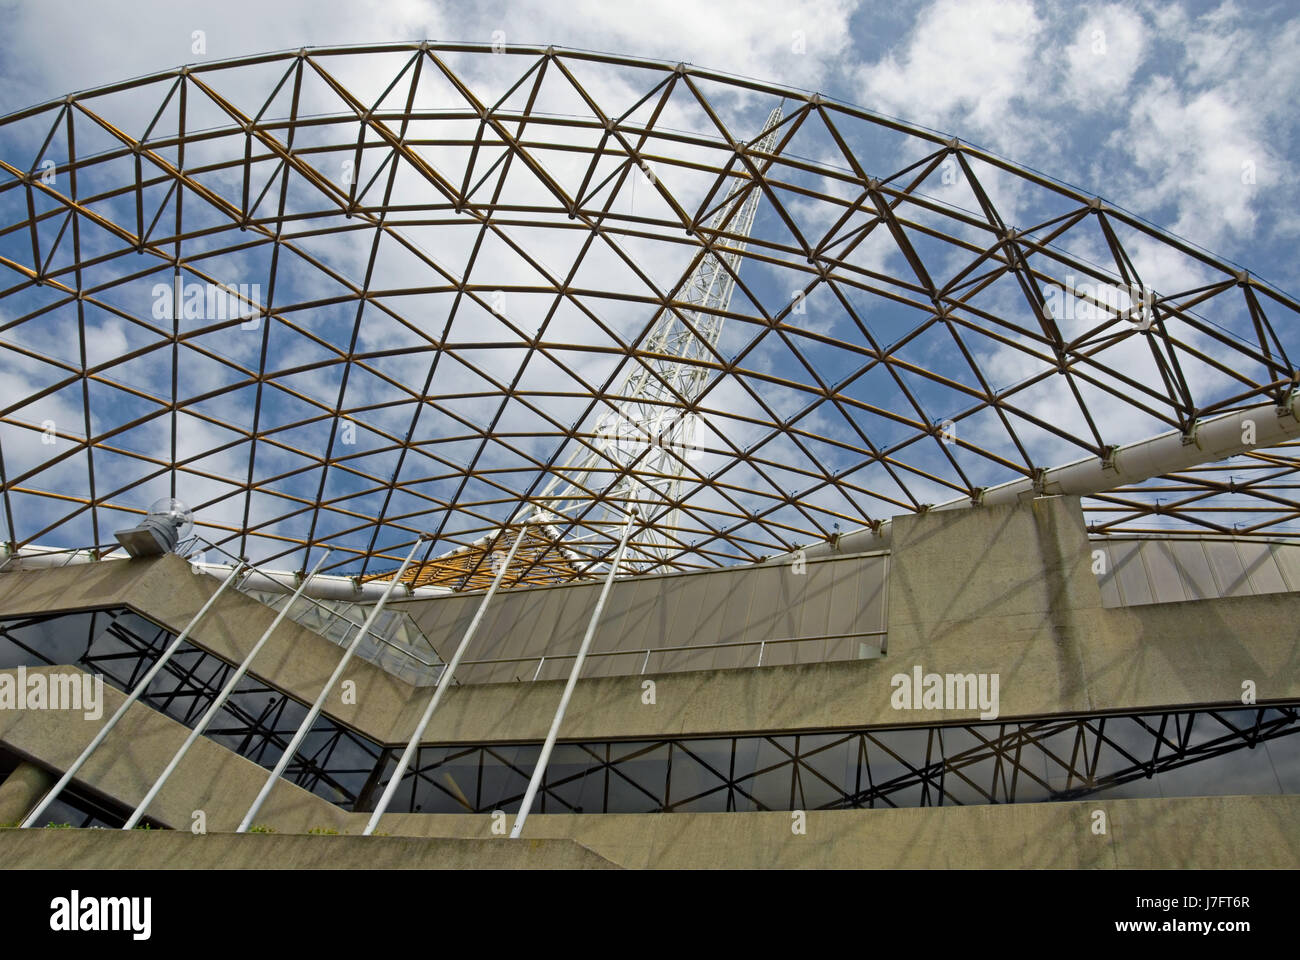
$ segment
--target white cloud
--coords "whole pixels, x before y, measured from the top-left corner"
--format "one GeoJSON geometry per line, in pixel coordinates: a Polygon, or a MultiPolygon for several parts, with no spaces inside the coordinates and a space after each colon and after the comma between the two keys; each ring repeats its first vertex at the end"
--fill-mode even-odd
{"type": "Polygon", "coordinates": [[[1065,77],[1065,92],[1075,103],[1090,109],[1100,109],[1128,89],[1147,51],[1146,37],[1147,27],[1140,16],[1131,10],[1116,4],[1103,8],[1088,18],[1077,31],[1074,42],[1064,51],[1065,77]]]}
{"type": "Polygon", "coordinates": [[[1037,43],[1044,25],[1030,2],[1016,2],[939,0],[921,14],[901,57],[891,53],[881,61],[860,71],[863,104],[929,125],[948,124],[960,113],[966,130],[991,131],[1005,123],[1012,112],[1012,104],[1033,81],[1037,43]]]}

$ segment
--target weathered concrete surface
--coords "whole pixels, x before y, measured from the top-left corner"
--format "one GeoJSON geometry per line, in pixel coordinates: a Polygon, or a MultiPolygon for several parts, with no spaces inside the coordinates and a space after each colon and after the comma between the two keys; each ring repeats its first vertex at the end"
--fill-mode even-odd
{"type": "MultiPolygon", "coordinates": [[[[751,869],[774,868],[903,869],[1216,869],[1239,868],[1293,869],[1300,865],[1300,796],[1120,800],[933,808],[807,812],[806,834],[794,835],[790,813],[575,815],[533,815],[520,842],[493,833],[490,816],[387,815],[380,827],[391,837],[213,834],[195,837],[187,832],[68,830],[0,831],[0,861],[9,867],[108,869],[139,868],[554,868],[751,869]],[[1106,834],[1092,832],[1097,810],[1106,813],[1106,834]]],[[[351,817],[350,830],[361,831],[366,815],[351,817]]]]}
{"type": "MultiPolygon", "coordinates": [[[[1109,800],[1057,803],[807,812],[806,835],[793,834],[791,813],[720,813],[532,815],[527,822],[525,835],[537,838],[572,838],[623,867],[664,869],[761,868],[1157,869],[1300,868],[1300,796],[1232,796],[1207,798],[1109,800]],[[1093,834],[1095,810],[1106,812],[1107,833],[1093,834]]],[[[395,814],[385,816],[379,828],[392,833],[493,838],[491,816],[395,814]]],[[[353,815],[357,830],[364,824],[364,815],[353,815]]],[[[511,843],[497,835],[493,842],[511,843]]]]}
{"type": "MultiPolygon", "coordinates": [[[[205,737],[199,737],[146,812],[148,817],[175,829],[190,831],[194,811],[204,811],[208,831],[233,831],[260,790],[269,771],[205,737]]],[[[189,733],[187,727],[138,702],[130,708],[102,745],[89,758],[73,781],[131,810],[137,805],[189,733]]],[[[7,749],[50,770],[66,771],[100,728],[126,698],[121,692],[105,685],[103,718],[88,721],[80,710],[0,710],[0,743],[7,749]]],[[[325,800],[281,778],[271,792],[257,820],[281,830],[306,831],[314,827],[342,829],[349,814],[325,800]]],[[[76,667],[61,666],[29,669],[28,673],[78,672],[76,667]]]]}
{"type": "MultiPolygon", "coordinates": [[[[1075,498],[1047,498],[1020,505],[932,513],[895,519],[889,590],[889,651],[883,659],[590,679],[578,684],[560,736],[567,740],[679,736],[936,723],[978,718],[979,708],[901,711],[891,707],[891,677],[920,665],[925,673],[998,674],[1000,718],[1240,702],[1243,681],[1252,680],[1261,701],[1300,697],[1300,594],[1282,594],[1103,610],[1081,512],[1075,498]],[[643,680],[655,680],[655,704],[643,703],[643,680]]],[[[179,631],[217,582],[192,575],[183,559],[168,556],[154,561],[115,561],[72,568],[0,575],[0,616],[126,604],[151,619],[179,631]]],[[[544,738],[564,686],[559,680],[452,687],[426,733],[425,743],[537,742],[544,738]]],[[[355,706],[332,697],[325,713],[377,741],[398,744],[408,739],[430,691],[414,688],[363,661],[354,661],[346,675],[358,683],[355,706]]],[[[286,621],[253,666],[254,674],[310,703],[341,656],[340,648],[286,621]]],[[[237,661],[274,616],[268,608],[234,593],[224,597],[195,635],[196,644],[237,661]]]]}
{"type": "Polygon", "coordinates": [[[0,830],[0,862],[8,869],[448,869],[611,869],[615,865],[570,839],[531,839],[508,844],[479,839],[258,834],[210,834],[198,837],[187,832],[159,831],[65,830],[0,830]]]}
{"type": "Polygon", "coordinates": [[[56,777],[43,768],[28,761],[21,761],[0,786],[0,824],[12,824],[21,822],[29,812],[56,781],[56,777]]]}
{"type": "MultiPolygon", "coordinates": [[[[116,560],[0,575],[0,617],[124,606],[179,634],[202,605],[218,589],[220,581],[210,576],[193,574],[190,565],[174,554],[144,560],[116,560]]],[[[313,702],[343,654],[342,648],[285,618],[260,652],[250,672],[307,704],[313,702]]],[[[370,663],[355,657],[342,678],[356,682],[356,704],[344,703],[339,695],[331,698],[326,711],[329,716],[382,741],[415,691],[411,686],[370,663]]],[[[224,592],[190,637],[193,643],[232,663],[240,663],[277,615],[276,611],[231,588],[224,592]]]]}

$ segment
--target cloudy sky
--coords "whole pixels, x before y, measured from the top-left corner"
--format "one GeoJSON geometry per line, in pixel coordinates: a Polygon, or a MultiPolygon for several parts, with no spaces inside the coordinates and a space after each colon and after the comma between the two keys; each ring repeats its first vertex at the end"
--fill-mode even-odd
{"type": "MultiPolygon", "coordinates": [[[[51,0],[40,4],[4,2],[8,30],[0,39],[0,116],[81,90],[178,66],[309,46],[421,39],[561,46],[675,61],[808,90],[955,136],[1096,195],[1251,271],[1292,295],[1300,291],[1300,206],[1295,174],[1296,102],[1300,87],[1300,15],[1281,3],[1056,3],[1025,0],[944,0],[892,3],[883,11],[856,0],[618,3],[572,0],[566,3],[290,2],[231,0],[223,4],[51,0]]],[[[16,328],[9,336],[30,348],[78,365],[74,337],[61,336],[52,322],[16,328]]],[[[136,346],[131,326],[107,314],[92,330],[89,364],[136,346]]],[[[1027,379],[1036,372],[1015,349],[980,355],[996,389],[1027,379]]],[[[1079,410],[1062,392],[1044,382],[1034,410],[1048,421],[1082,433],[1079,410]]],[[[881,138],[853,144],[860,160],[893,171],[916,157],[881,138]]],[[[76,420],[79,393],[60,408],[57,394],[17,416],[31,423],[76,420]]],[[[28,363],[0,362],[0,389],[13,396],[32,392],[38,383],[28,363]]],[[[379,259],[377,286],[400,290],[418,270],[394,252],[379,259]]],[[[771,103],[745,103],[743,96],[718,108],[752,137],[771,103]]],[[[323,239],[299,244],[321,258],[363,267],[369,245],[328,247],[323,239]]],[[[167,421],[155,420],[136,437],[118,437],[124,448],[150,452],[167,447],[167,421]]],[[[322,337],[346,338],[352,308],[341,304],[337,319],[318,309],[312,319],[322,337]]],[[[308,300],[320,275],[281,266],[282,290],[308,300]]],[[[179,438],[178,457],[224,442],[197,421],[179,438]]],[[[931,384],[917,388],[934,418],[954,414],[961,404],[931,384]]],[[[1054,464],[1078,455],[1050,436],[1029,437],[1036,457],[1054,464]]],[[[1029,201],[991,179],[988,187],[1002,211],[1036,214],[1029,201]]],[[[223,340],[220,353],[254,365],[261,336],[223,340]]],[[[680,263],[653,260],[674,253],[664,244],[636,252],[655,276],[674,276],[680,263]]],[[[1193,289],[1204,278],[1172,261],[1157,289],[1193,289]]],[[[1106,440],[1124,442],[1155,431],[1151,425],[1115,416],[1106,440]]],[[[809,330],[838,336],[824,292],[804,321],[809,330]]],[[[205,412],[236,423],[252,404],[231,393],[205,412]]],[[[233,479],[204,492],[225,501],[238,525],[244,497],[233,479]]],[[[284,370],[309,360],[310,343],[277,339],[284,370]]],[[[239,479],[247,455],[234,449],[219,463],[203,463],[214,474],[239,479]]],[[[750,279],[774,300],[790,295],[785,276],[773,271],[750,279]]],[[[407,232],[424,249],[458,250],[452,234],[407,232]]],[[[562,264],[570,256],[558,232],[548,235],[541,260],[562,264]]],[[[892,385],[863,380],[852,388],[888,407],[892,385]]],[[[312,372],[322,404],[336,404],[334,372],[312,372]]],[[[403,347],[400,329],[390,343],[368,314],[369,347],[403,347]]],[[[1139,379],[1146,347],[1111,358],[1139,379]]],[[[551,332],[580,342],[581,317],[561,317],[551,332]]],[[[410,356],[410,370],[390,370],[403,383],[419,384],[426,359],[410,356]]],[[[92,413],[127,420],[127,401],[117,395],[92,413]]],[[[211,364],[212,382],[190,373],[193,395],[221,386],[219,365],[211,364]]],[[[620,264],[599,249],[588,255],[589,270],[609,272],[620,264]]],[[[723,353],[741,349],[745,330],[734,323],[723,335],[723,353]]],[[[748,360],[755,369],[777,369],[784,358],[759,350],[748,360]]],[[[251,253],[232,275],[261,277],[266,266],[251,253]]],[[[505,251],[491,251],[500,284],[513,283],[505,251]]],[[[431,393],[469,391],[473,385],[434,380],[431,393]]],[[[392,72],[346,77],[348,83],[387,83],[392,72]]],[[[603,318],[614,326],[635,321],[610,304],[603,318]]],[[[387,457],[365,466],[377,477],[397,469],[387,457]]],[[[45,134],[32,141],[16,131],[9,145],[33,151],[45,134]]],[[[791,203],[795,214],[814,224],[823,211],[791,203]]],[[[827,437],[842,428],[810,418],[806,426],[827,437]]],[[[774,214],[763,208],[757,231],[780,229],[774,214]]],[[[1134,253],[1148,263],[1165,249],[1150,243],[1134,253]]],[[[889,442],[890,423],[871,424],[873,440],[889,442]]],[[[407,414],[394,406],[391,433],[401,435],[407,414]]],[[[33,461],[50,454],[27,430],[33,461]]],[[[381,383],[362,399],[377,404],[388,399],[381,383]]],[[[622,92],[612,75],[600,95],[616,98],[622,92]]],[[[112,460],[96,456],[101,476],[112,477],[112,460]]],[[[302,449],[324,449],[330,441],[302,438],[302,449]]],[[[12,471],[18,440],[8,438],[6,454],[12,471]]],[[[555,407],[556,422],[568,422],[577,412],[555,407]]],[[[974,203],[954,195],[939,198],[971,210],[974,203]]],[[[482,310],[471,333],[495,322],[482,310]]],[[[828,372],[835,359],[828,353],[813,357],[828,372]]],[[[729,410],[746,401],[719,391],[729,410]]],[[[69,459],[67,483],[85,468],[69,459]]],[[[556,104],[555,112],[582,112],[581,105],[556,104]]],[[[684,113],[667,126],[694,128],[684,113]]],[[[271,454],[263,452],[258,469],[271,471],[271,454]]],[[[992,483],[1006,478],[991,472],[974,480],[992,483]]],[[[134,107],[153,111],[153,101],[140,97],[134,107]]],[[[948,494],[934,489],[924,502],[938,502],[948,494]]],[[[142,367],[137,384],[159,375],[142,367]]],[[[628,203],[654,203],[652,191],[628,203]]],[[[805,156],[836,163],[813,148],[805,156]]],[[[582,370],[593,384],[606,374],[582,370]]],[[[363,515],[380,507],[353,503],[363,515]]],[[[141,304],[114,304],[128,314],[141,304]]],[[[270,502],[266,517],[284,508],[270,502]]]]}
{"type": "Polygon", "coordinates": [[[1058,3],[1024,0],[945,0],[876,4],[847,0],[613,3],[596,1],[458,3],[346,0],[271,3],[237,0],[220,3],[49,0],[41,3],[5,3],[10,28],[0,39],[1,113],[79,90],[201,59],[213,60],[300,46],[419,38],[549,44],[675,60],[812,90],[951,133],[1110,200],[1227,258],[1249,263],[1254,272],[1292,292],[1300,287],[1300,260],[1269,251],[1293,247],[1300,233],[1294,158],[1300,75],[1300,14],[1286,2],[1058,3]],[[205,32],[206,55],[192,54],[193,31],[205,32]]]}

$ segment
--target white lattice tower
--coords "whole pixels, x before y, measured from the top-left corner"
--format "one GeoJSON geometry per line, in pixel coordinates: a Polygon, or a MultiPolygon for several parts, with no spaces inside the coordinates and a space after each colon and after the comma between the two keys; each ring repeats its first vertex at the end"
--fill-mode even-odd
{"type": "MultiPolygon", "coordinates": [[[[677,525],[679,501],[689,463],[700,456],[698,417],[683,410],[703,392],[710,370],[699,362],[712,360],[735,285],[734,277],[746,246],[744,239],[726,239],[723,253],[708,252],[673,298],[679,309],[663,311],[640,346],[642,357],[610,396],[619,398],[597,418],[589,448],[574,453],[539,496],[531,520],[564,527],[566,518],[577,518],[594,493],[604,501],[584,516],[584,527],[611,530],[633,507],[652,524],[628,546],[625,564],[634,568],[650,566],[677,550],[671,538],[655,529],[655,521],[668,530],[677,525]]],[[[735,202],[750,180],[738,177],[733,178],[724,201],[700,232],[726,231],[731,237],[748,238],[752,229],[761,195],[759,187],[748,190],[738,211],[735,202]]],[[[782,108],[771,111],[756,149],[770,153],[775,143],[782,108]]],[[[596,537],[588,530],[577,527],[563,544],[573,560],[583,553],[573,548],[596,537]]]]}

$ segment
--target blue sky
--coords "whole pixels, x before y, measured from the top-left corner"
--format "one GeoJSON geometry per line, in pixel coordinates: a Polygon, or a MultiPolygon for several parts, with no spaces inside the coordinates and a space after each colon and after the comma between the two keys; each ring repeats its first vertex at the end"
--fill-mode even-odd
{"type": "MultiPolygon", "coordinates": [[[[1281,4],[1066,4],[942,0],[876,8],[855,2],[610,4],[248,3],[237,0],[217,8],[184,3],[16,4],[6,14],[13,27],[0,41],[0,115],[81,90],[190,63],[309,46],[415,39],[547,44],[675,60],[812,91],[950,134],[1097,195],[1250,270],[1288,293],[1300,292],[1300,266],[1293,254],[1300,227],[1294,144],[1300,77],[1300,19],[1281,4]],[[194,31],[203,31],[204,52],[193,53],[194,31]]],[[[865,165],[885,174],[920,154],[870,130],[852,144],[865,165]]],[[[720,100],[727,122],[752,137],[773,103],[760,96],[720,100]]],[[[1047,218],[1039,198],[993,176],[988,185],[1000,207],[1033,221],[1047,218]]],[[[1161,289],[1191,289],[1197,272],[1152,248],[1144,256],[1161,289]]],[[[91,353],[110,356],[138,343],[139,331],[108,317],[97,329],[91,353]]],[[[324,295],[315,271],[296,272],[280,265],[280,301],[324,295]]],[[[357,247],[304,240],[304,245],[351,277],[364,260],[357,247]]],[[[318,335],[336,341],[351,326],[352,307],[340,305],[312,316],[318,335]]],[[[809,326],[839,336],[844,327],[824,291],[809,299],[809,326]]],[[[207,413],[235,421],[251,418],[251,393],[247,390],[207,403],[207,413]]],[[[980,356],[1001,387],[1033,373],[1011,354],[980,356]]],[[[258,280],[269,268],[264,249],[224,263],[227,278],[258,280]]],[[[120,423],[137,414],[141,401],[106,390],[96,415],[120,423]]],[[[958,401],[932,384],[913,384],[934,421],[956,412],[958,401]]],[[[299,377],[298,386],[327,403],[338,388],[338,369],[299,377]]],[[[787,276],[776,269],[749,277],[760,299],[787,297],[787,276]]],[[[260,340],[224,336],[212,349],[245,363],[254,361],[260,340]]],[[[377,315],[366,333],[375,348],[404,345],[405,332],[377,315]]],[[[276,331],[282,367],[309,361],[314,346],[276,331]]],[[[892,384],[878,376],[850,390],[883,405],[902,403],[892,384]]],[[[769,339],[749,362],[762,370],[789,368],[789,358],[769,339]]],[[[194,422],[180,444],[201,451],[224,440],[212,427],[194,422]]],[[[1051,463],[1079,456],[1046,437],[1030,440],[1036,455],[1051,463]]],[[[241,481],[237,449],[202,465],[213,474],[241,481]]],[[[149,453],[164,442],[157,421],[121,445],[149,453]]],[[[1039,413],[1076,428],[1075,415],[1044,389],[1039,413]]],[[[0,370],[11,392],[36,386],[31,370],[6,363],[0,370]]],[[[52,324],[26,346],[54,352],[73,343],[52,324]]],[[[824,490],[820,502],[828,509],[888,515],[880,503],[844,504],[824,490]]],[[[195,366],[195,394],[222,384],[219,365],[195,366]]],[[[672,251],[641,250],[656,276],[673,274],[672,251]]],[[[288,422],[302,415],[286,397],[263,400],[266,412],[288,422]]],[[[1144,424],[1115,422],[1110,440],[1124,442],[1154,432],[1144,424]]],[[[938,367],[935,352],[951,347],[920,340],[908,359],[938,367]]],[[[411,231],[428,249],[455,250],[450,235],[411,231]]],[[[400,289],[407,267],[396,250],[380,261],[400,289]]],[[[141,360],[132,374],[140,379],[164,395],[158,369],[141,360]]],[[[424,367],[391,358],[393,376],[419,382],[424,367]]],[[[859,306],[885,330],[899,319],[875,304],[859,306]]],[[[770,208],[760,207],[756,234],[783,229],[770,208]]],[[[391,451],[364,465],[379,477],[397,469],[391,451]]],[[[563,267],[567,251],[553,234],[542,259],[563,267]]],[[[125,311],[145,309],[144,284],[115,304],[125,311]]],[[[723,333],[724,353],[744,346],[743,328],[734,324],[723,333]]],[[[994,483],[1009,477],[972,460],[975,482],[994,483]]],[[[373,417],[398,434],[405,414],[396,408],[373,417]]],[[[843,358],[808,346],[812,358],[830,373],[843,358]]],[[[799,404],[772,387],[768,398],[783,416],[799,404]]],[[[764,455],[796,462],[800,452],[775,443],[764,455]]],[[[50,415],[65,420],[80,401],[73,395],[61,409],[52,397],[50,415]]],[[[306,450],[329,441],[307,430],[292,439],[306,450]]],[[[894,424],[871,421],[875,442],[890,441],[894,424]]],[[[843,451],[823,450],[827,465],[839,470],[849,463],[843,451]]],[[[719,395],[736,410],[753,404],[737,390],[719,395]]],[[[605,316],[615,326],[636,321],[611,304],[605,316]]],[[[378,404],[391,394],[377,380],[364,399],[378,404]]],[[[349,506],[363,514],[379,507],[373,493],[349,506]]],[[[947,469],[933,452],[916,462],[923,469],[947,469]]],[[[842,435],[842,427],[815,421],[810,425],[825,436],[842,435]]],[[[822,143],[808,143],[808,155],[833,164],[822,143]]],[[[261,468],[293,468],[264,451],[261,468]]],[[[447,370],[446,391],[472,388],[447,370]]],[[[558,420],[571,415],[571,407],[550,399],[558,420]]],[[[731,480],[758,486],[764,481],[737,471],[731,480]]],[[[112,477],[111,457],[96,460],[101,475],[112,477]]],[[[218,498],[225,488],[214,479],[203,493],[218,498]]],[[[889,485],[878,469],[860,482],[889,485]]],[[[615,97],[622,77],[613,77],[603,91],[615,97]]],[[[84,525],[63,536],[86,543],[84,525]]],[[[325,492],[347,491],[335,474],[325,492]]],[[[85,465],[66,463],[69,483],[85,465]]],[[[315,490],[299,476],[285,487],[315,490]]],[[[936,487],[924,503],[946,498],[936,487]]],[[[7,144],[21,154],[22,136],[7,144]]]]}
{"type": "Polygon", "coordinates": [[[542,43],[676,60],[809,89],[947,132],[1089,190],[1226,257],[1247,261],[1256,273],[1291,292],[1300,288],[1300,263],[1281,252],[1300,237],[1294,152],[1300,74],[1300,13],[1287,3],[1036,3],[1029,0],[947,0],[877,4],[840,0],[625,4],[581,0],[563,3],[291,2],[270,4],[240,0],[214,5],[179,2],[5,3],[10,28],[0,41],[1,112],[198,59],[191,52],[191,32],[205,30],[209,60],[302,46],[429,37],[449,41],[488,41],[500,30],[508,43],[542,43]],[[1225,189],[1225,180],[1239,179],[1243,163],[1255,164],[1255,189],[1225,189]],[[796,32],[803,32],[803,53],[794,52],[796,32]]]}

